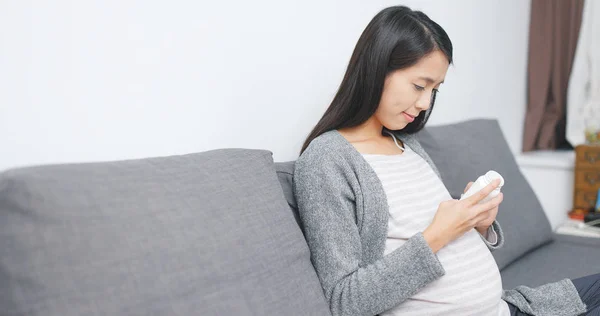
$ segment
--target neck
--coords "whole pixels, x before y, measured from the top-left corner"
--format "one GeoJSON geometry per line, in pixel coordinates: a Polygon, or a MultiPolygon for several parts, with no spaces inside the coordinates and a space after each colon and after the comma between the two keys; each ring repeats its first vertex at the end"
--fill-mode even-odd
{"type": "Polygon", "coordinates": [[[388,135],[382,135],[383,125],[373,116],[362,124],[354,128],[353,129],[353,133],[358,136],[359,134],[361,139],[380,139],[388,135]]]}

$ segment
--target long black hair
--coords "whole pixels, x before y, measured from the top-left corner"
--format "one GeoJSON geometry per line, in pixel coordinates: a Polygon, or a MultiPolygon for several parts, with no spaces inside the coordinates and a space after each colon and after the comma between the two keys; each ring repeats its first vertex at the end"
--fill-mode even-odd
{"type": "MultiPolygon", "coordinates": [[[[393,6],[382,10],[373,18],[361,35],[353,52],[344,77],[334,98],[325,113],[304,142],[300,154],[305,150],[313,139],[326,132],[331,130],[358,126],[368,120],[376,111],[380,101],[386,76],[393,71],[409,67],[417,63],[419,59],[435,50],[440,50],[452,65],[452,43],[443,28],[433,21],[426,15],[419,11],[414,11],[405,6],[393,6]]],[[[435,102],[435,90],[432,95],[430,108],[426,111],[421,113],[402,130],[407,133],[414,133],[422,129],[427,121],[435,102]]]]}

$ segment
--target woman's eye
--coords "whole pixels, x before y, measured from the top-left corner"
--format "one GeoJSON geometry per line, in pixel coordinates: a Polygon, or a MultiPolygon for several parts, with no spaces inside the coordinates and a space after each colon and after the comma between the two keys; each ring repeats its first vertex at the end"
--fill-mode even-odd
{"type": "Polygon", "coordinates": [[[423,91],[425,88],[421,86],[414,84],[413,84],[416,90],[419,91],[423,91]]]}

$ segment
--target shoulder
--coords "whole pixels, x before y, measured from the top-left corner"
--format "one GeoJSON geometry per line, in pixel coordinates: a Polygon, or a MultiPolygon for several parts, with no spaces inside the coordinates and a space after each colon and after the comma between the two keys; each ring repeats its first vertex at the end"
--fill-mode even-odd
{"type": "Polygon", "coordinates": [[[350,170],[350,156],[351,154],[341,138],[342,136],[334,130],[326,132],[313,139],[302,154],[298,158],[295,163],[295,167],[294,174],[299,176],[306,175],[313,177],[317,177],[324,174],[331,176],[334,174],[343,174],[350,170]]]}
{"type": "Polygon", "coordinates": [[[341,135],[336,134],[335,130],[324,133],[313,139],[302,154],[297,158],[296,164],[301,164],[321,162],[321,163],[334,161],[340,159],[345,153],[341,142],[339,138],[341,135]]]}
{"type": "Polygon", "coordinates": [[[332,196],[330,198],[342,196],[352,199],[354,192],[353,188],[357,183],[356,179],[354,162],[351,156],[352,152],[348,150],[347,144],[344,143],[341,135],[337,134],[333,131],[322,134],[315,138],[309,145],[295,163],[293,178],[293,189],[298,200],[310,199],[311,196],[317,195],[325,193],[332,196]]]}

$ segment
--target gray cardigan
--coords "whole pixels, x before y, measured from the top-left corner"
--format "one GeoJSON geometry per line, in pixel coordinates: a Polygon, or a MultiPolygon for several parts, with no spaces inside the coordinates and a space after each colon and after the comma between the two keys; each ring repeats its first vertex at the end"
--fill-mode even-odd
{"type": "MultiPolygon", "coordinates": [[[[445,271],[438,259],[424,239],[422,233],[415,234],[404,245],[387,255],[383,255],[387,235],[388,215],[387,199],[381,183],[375,172],[357,150],[336,130],[331,130],[315,138],[295,163],[294,180],[293,186],[299,210],[299,215],[311,253],[311,259],[320,281],[331,311],[334,316],[376,315],[394,307],[415,294],[428,284],[444,275],[445,271]]],[[[502,298],[518,307],[521,311],[534,315],[577,315],[585,312],[586,308],[572,282],[568,278],[535,288],[522,286],[504,292],[502,298]]],[[[439,177],[439,172],[427,154],[412,135],[395,132],[398,137],[428,162],[439,177]]],[[[493,226],[498,236],[498,244],[492,245],[482,237],[491,251],[503,245],[504,237],[498,223],[494,222],[493,226]]]]}

